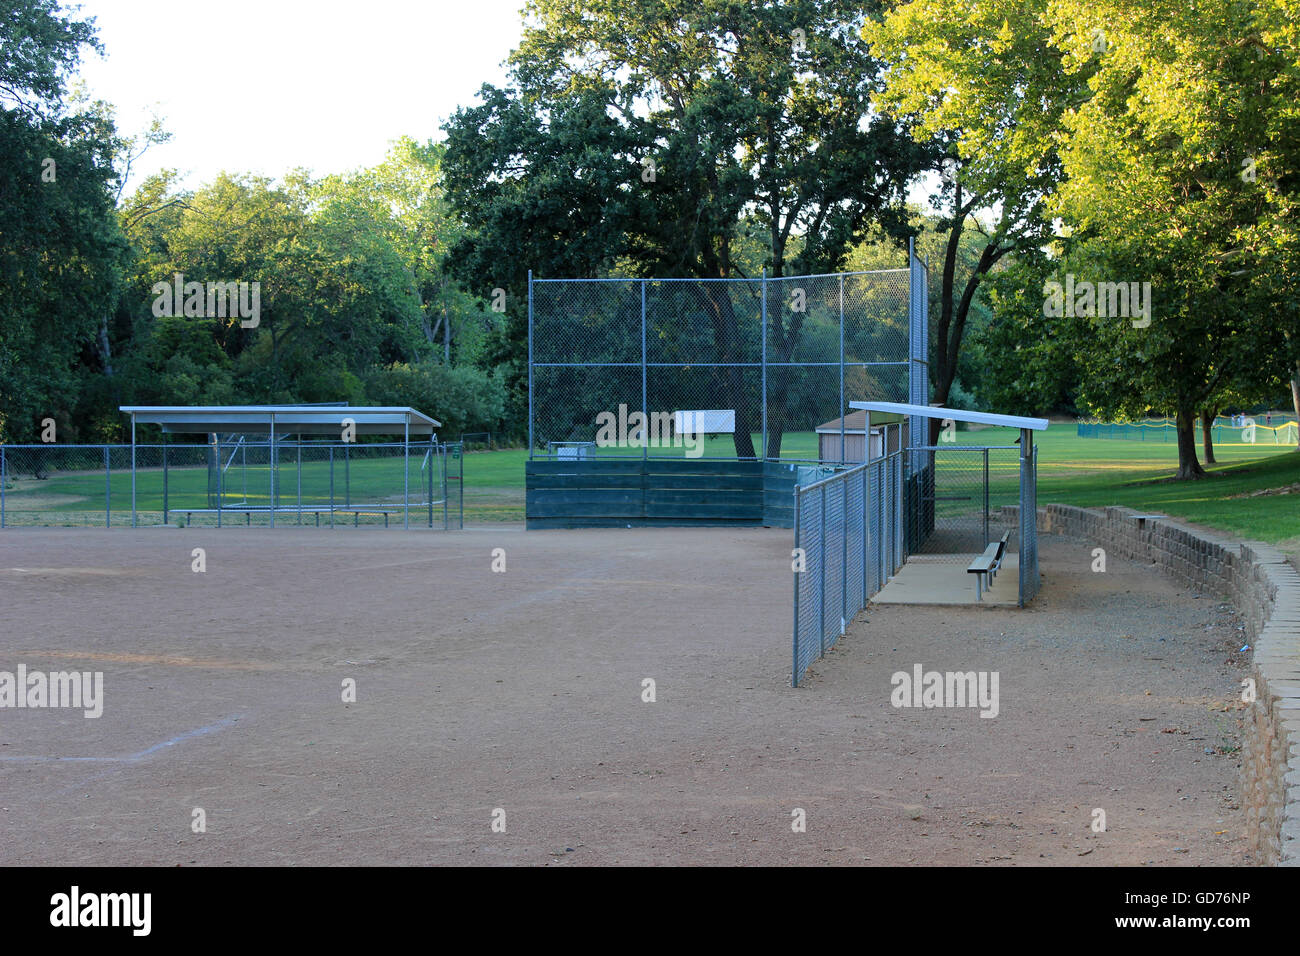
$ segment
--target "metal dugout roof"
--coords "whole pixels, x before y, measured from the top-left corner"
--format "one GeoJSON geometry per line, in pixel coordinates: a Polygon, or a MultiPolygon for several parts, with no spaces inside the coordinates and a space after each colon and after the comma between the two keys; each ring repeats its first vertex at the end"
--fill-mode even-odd
{"type": "Polygon", "coordinates": [[[935,418],[1033,430],[1047,430],[1049,423],[1046,419],[996,414],[943,407],[914,405],[902,403],[850,401],[849,406],[855,409],[929,418],[935,418]]]}
{"type": "Polygon", "coordinates": [[[166,433],[234,432],[292,434],[338,434],[343,427],[343,419],[352,419],[357,434],[430,436],[442,423],[411,407],[267,405],[236,405],[232,406],[121,406],[119,410],[132,416],[133,422],[159,424],[166,433]]]}

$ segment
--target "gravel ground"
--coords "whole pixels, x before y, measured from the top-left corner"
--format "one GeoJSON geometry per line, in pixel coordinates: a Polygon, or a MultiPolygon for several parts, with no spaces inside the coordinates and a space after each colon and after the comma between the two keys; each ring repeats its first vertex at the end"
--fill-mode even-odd
{"type": "Polygon", "coordinates": [[[0,864],[810,864],[1193,865],[1250,863],[1237,803],[1237,686],[1244,668],[1236,619],[1215,597],[1185,591],[1152,569],[1111,560],[1106,574],[1091,573],[1091,545],[1047,535],[1041,539],[1044,588],[1030,609],[871,607],[798,690],[790,689],[790,532],[771,529],[524,531],[509,525],[455,533],[360,529],[14,529],[0,533],[0,669],[103,671],[105,708],[98,720],[67,710],[0,709],[0,864]],[[940,671],[998,671],[999,715],[985,720],[972,708],[893,708],[890,675],[917,665],[940,671]],[[490,571],[496,547],[506,549],[507,572],[490,571]],[[194,547],[205,548],[206,572],[191,571],[194,547]],[[643,679],[655,680],[656,701],[643,702],[643,679]],[[356,681],[356,702],[343,702],[344,680],[356,681]],[[1105,811],[1106,831],[1091,830],[1095,809],[1105,811]],[[195,808],[203,809],[207,832],[194,833],[195,808]],[[806,832],[794,832],[795,810],[806,813],[806,832]],[[504,811],[505,832],[492,831],[495,810],[504,811]]]}

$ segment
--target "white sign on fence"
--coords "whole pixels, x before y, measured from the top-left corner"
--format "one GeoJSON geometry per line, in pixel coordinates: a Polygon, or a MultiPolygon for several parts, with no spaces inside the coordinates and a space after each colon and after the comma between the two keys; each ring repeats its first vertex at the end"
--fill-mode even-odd
{"type": "Polygon", "coordinates": [[[735,432],[735,410],[687,410],[674,412],[674,432],[678,434],[731,434],[735,432]]]}

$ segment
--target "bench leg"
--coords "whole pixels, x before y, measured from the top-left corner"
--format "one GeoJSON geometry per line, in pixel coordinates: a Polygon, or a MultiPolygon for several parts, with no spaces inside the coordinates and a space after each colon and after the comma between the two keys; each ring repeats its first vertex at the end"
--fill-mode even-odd
{"type": "Polygon", "coordinates": [[[977,593],[977,601],[982,601],[982,587],[983,573],[976,573],[977,593]]]}

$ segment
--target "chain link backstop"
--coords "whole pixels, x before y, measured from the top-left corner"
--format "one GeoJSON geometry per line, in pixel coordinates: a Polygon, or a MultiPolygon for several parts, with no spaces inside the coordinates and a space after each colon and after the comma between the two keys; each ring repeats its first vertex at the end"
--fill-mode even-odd
{"type": "Polygon", "coordinates": [[[916,269],[753,279],[530,279],[529,289],[529,442],[534,454],[554,443],[593,443],[601,456],[759,460],[846,461],[849,428],[842,420],[849,399],[906,402],[924,386],[924,333],[915,329],[916,269]],[[838,420],[838,441],[820,442],[816,429],[838,420]],[[695,447],[680,440],[687,429],[701,434],[695,447]],[[646,426],[638,437],[636,416],[646,426]],[[616,426],[602,433],[603,422],[616,426]]]}

